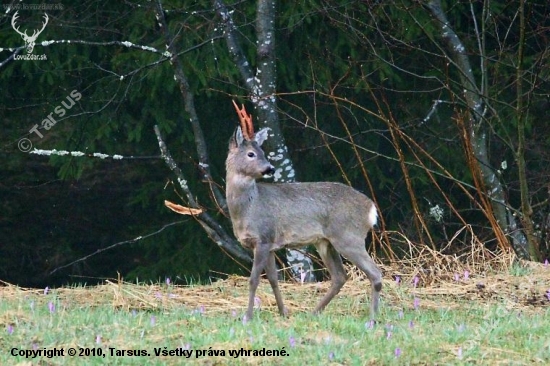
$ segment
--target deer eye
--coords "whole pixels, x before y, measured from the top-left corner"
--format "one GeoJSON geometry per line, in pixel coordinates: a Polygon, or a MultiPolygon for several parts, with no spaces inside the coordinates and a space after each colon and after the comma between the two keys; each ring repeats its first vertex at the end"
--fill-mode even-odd
{"type": "Polygon", "coordinates": [[[249,152],[248,151],[247,156],[251,158],[255,157],[255,153],[253,152],[249,152]]]}

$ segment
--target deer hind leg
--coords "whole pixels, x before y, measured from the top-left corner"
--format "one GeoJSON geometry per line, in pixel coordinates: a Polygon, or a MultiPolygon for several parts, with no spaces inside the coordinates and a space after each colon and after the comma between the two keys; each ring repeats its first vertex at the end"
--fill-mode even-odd
{"type": "Polygon", "coordinates": [[[254,255],[253,264],[249,281],[250,286],[249,289],[249,298],[247,311],[245,317],[248,321],[252,320],[253,314],[254,301],[256,292],[258,286],[260,281],[260,277],[262,272],[266,266],[270,255],[269,246],[261,243],[254,246],[254,255]]]}
{"type": "Polygon", "coordinates": [[[365,248],[364,239],[360,238],[347,238],[344,240],[340,240],[336,245],[336,250],[363,271],[369,279],[371,283],[372,292],[371,299],[371,318],[374,319],[378,311],[379,305],[380,294],[382,287],[382,273],[376,264],[367,252],[365,248]]]}
{"type": "Polygon", "coordinates": [[[331,286],[328,291],[320,301],[313,312],[317,313],[321,312],[341,289],[347,280],[347,275],[343,266],[342,260],[339,253],[335,249],[330,242],[325,240],[315,246],[316,247],[322,260],[327,268],[331,278],[331,286]]]}
{"type": "Polygon", "coordinates": [[[266,274],[269,282],[271,286],[276,300],[280,315],[285,316],[287,315],[287,311],[284,306],[283,301],[278,284],[278,278],[276,264],[276,258],[274,252],[270,252],[269,255],[266,266],[266,274]]]}

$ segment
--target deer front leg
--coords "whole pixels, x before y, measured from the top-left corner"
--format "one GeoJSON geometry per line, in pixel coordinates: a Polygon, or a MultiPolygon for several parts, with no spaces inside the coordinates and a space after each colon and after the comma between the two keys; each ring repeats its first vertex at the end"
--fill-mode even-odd
{"type": "Polygon", "coordinates": [[[269,252],[269,257],[267,261],[266,267],[266,271],[267,277],[271,286],[276,300],[280,315],[285,316],[287,315],[287,311],[284,306],[282,297],[279,288],[278,283],[278,279],[276,265],[276,258],[274,252],[269,252]]]}
{"type": "Polygon", "coordinates": [[[244,318],[248,321],[252,320],[255,295],[258,286],[260,281],[260,277],[263,270],[266,266],[270,253],[269,246],[265,244],[260,243],[254,246],[254,257],[253,264],[249,281],[250,286],[249,291],[249,298],[248,307],[247,311],[244,318]]]}

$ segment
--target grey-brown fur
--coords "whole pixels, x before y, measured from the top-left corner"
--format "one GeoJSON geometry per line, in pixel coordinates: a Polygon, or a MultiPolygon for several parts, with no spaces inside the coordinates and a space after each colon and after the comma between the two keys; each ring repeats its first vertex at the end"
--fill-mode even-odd
{"type": "Polygon", "coordinates": [[[314,312],[321,312],[343,286],[347,279],[340,254],[352,262],[365,273],[371,282],[372,291],[371,316],[374,317],[377,313],[382,282],[380,271],[365,249],[365,237],[376,223],[377,217],[376,209],[372,201],[363,194],[348,186],[338,183],[323,182],[309,183],[285,183],[277,184],[259,183],[255,181],[267,174],[273,173],[273,167],[267,160],[260,146],[267,137],[267,130],[263,129],[256,133],[251,140],[246,139],[239,127],[230,142],[228,156],[226,162],[226,188],[227,202],[235,235],[242,245],[254,251],[254,260],[250,280],[249,300],[246,318],[252,320],[255,293],[264,268],[275,296],[279,311],[282,315],[286,314],[278,284],[274,251],[284,247],[300,247],[311,244],[316,247],[331,276],[331,287],[315,308],[314,312]]]}

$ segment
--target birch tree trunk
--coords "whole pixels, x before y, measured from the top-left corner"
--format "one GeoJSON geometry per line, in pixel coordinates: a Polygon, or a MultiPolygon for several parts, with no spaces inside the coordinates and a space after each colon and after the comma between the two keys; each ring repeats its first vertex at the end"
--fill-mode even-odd
{"type": "MultiPolygon", "coordinates": [[[[274,26],[275,22],[276,0],[258,0],[256,25],[257,41],[257,70],[255,80],[256,84],[251,96],[255,102],[258,122],[261,126],[270,128],[269,137],[264,146],[267,152],[267,157],[276,168],[274,175],[274,182],[295,182],[295,172],[281,129],[277,111],[276,82],[275,33],[274,26]]],[[[310,258],[306,256],[300,251],[292,249],[287,249],[287,260],[292,269],[294,278],[310,282],[315,280],[313,273],[313,264],[310,258]]]]}
{"type": "MultiPolygon", "coordinates": [[[[253,72],[236,36],[235,27],[230,13],[222,0],[214,0],[214,6],[224,23],[224,34],[229,50],[249,92],[250,99],[255,108],[257,121],[260,126],[269,128],[269,137],[263,146],[268,158],[275,168],[274,182],[295,182],[295,171],[281,129],[277,111],[276,82],[275,31],[276,0],[258,0],[256,14],[256,32],[257,40],[256,61],[257,65],[256,72],[253,72]]],[[[312,260],[300,251],[292,249],[287,249],[287,260],[291,268],[293,276],[296,280],[310,282],[315,280],[313,273],[313,265],[312,260]]]]}

